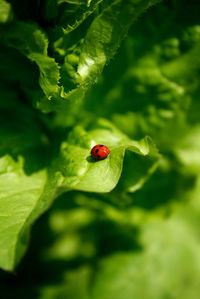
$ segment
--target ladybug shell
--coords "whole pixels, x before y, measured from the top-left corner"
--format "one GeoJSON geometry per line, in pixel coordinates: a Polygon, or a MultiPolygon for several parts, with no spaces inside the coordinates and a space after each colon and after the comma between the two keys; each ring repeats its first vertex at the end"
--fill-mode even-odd
{"type": "Polygon", "coordinates": [[[91,150],[91,155],[94,159],[98,160],[102,160],[106,158],[107,158],[108,154],[109,156],[110,151],[108,147],[104,145],[100,144],[98,144],[94,146],[91,150]]]}

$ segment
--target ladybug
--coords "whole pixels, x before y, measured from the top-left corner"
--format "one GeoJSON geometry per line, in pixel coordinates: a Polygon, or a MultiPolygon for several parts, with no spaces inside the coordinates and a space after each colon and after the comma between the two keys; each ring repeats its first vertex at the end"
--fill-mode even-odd
{"type": "Polygon", "coordinates": [[[108,158],[106,157],[110,154],[110,150],[107,146],[100,144],[95,145],[93,148],[92,148],[90,153],[91,153],[92,158],[96,160],[102,160],[106,158],[108,158]]]}

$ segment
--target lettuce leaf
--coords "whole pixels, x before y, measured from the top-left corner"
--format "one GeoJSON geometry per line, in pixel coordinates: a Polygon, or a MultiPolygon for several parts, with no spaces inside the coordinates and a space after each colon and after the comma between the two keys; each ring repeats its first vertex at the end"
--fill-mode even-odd
{"type": "Polygon", "coordinates": [[[110,192],[117,184],[120,178],[122,170],[125,151],[126,150],[131,152],[133,162],[130,167],[130,171],[128,172],[129,182],[124,189],[130,192],[133,192],[142,186],[144,178],[148,177],[148,171],[153,172],[156,168],[159,158],[158,151],[149,138],[145,138],[139,142],[131,140],[108,122],[104,120],[100,120],[95,126],[87,131],[80,127],[75,128],[70,134],[67,142],[63,143],[61,147],[60,156],[51,170],[60,174],[59,184],[62,191],[65,190],[78,190],[90,192],[110,192]],[[111,152],[109,156],[105,160],[95,161],[90,157],[90,149],[96,144],[105,144],[110,148],[111,152]],[[141,163],[141,171],[138,173],[134,166],[134,155],[137,164],[137,156],[143,156],[143,158],[147,164],[145,168],[141,163]]]}
{"type": "MultiPolygon", "coordinates": [[[[0,199],[1,203],[0,208],[0,257],[0,267],[10,271],[14,269],[24,254],[28,245],[30,229],[33,223],[42,213],[48,209],[54,199],[64,192],[72,190],[79,190],[93,192],[108,192],[116,186],[120,178],[123,165],[123,160],[126,149],[151,161],[149,167],[157,163],[159,156],[155,147],[154,149],[156,154],[152,156],[150,141],[146,139],[141,142],[131,140],[106,120],[101,120],[86,130],[81,126],[74,128],[68,136],[67,141],[62,142],[59,156],[52,156],[49,146],[49,136],[42,131],[41,123],[36,117],[33,111],[22,104],[19,100],[16,94],[10,93],[5,89],[5,98],[8,100],[0,106],[2,114],[0,134],[3,141],[0,146],[0,199]],[[103,161],[95,162],[90,158],[90,148],[97,143],[107,143],[111,150],[111,155],[103,161]]],[[[141,175],[146,176],[149,169],[144,168],[141,175]]],[[[134,180],[130,183],[134,184],[134,180]]]]}
{"type": "MultiPolygon", "coordinates": [[[[40,89],[30,91],[28,87],[24,86],[22,87],[31,99],[36,107],[46,112],[63,110],[69,109],[69,100],[82,99],[89,87],[97,81],[102,72],[104,67],[115,54],[120,44],[132,23],[145,10],[156,1],[135,1],[131,0],[126,3],[126,6],[122,0],[118,0],[104,6],[101,13],[95,17],[84,35],[80,29],[80,39],[84,39],[81,45],[73,45],[71,54],[71,47],[68,41],[67,54],[65,48],[64,52],[66,57],[64,64],[60,63],[60,57],[56,63],[56,55],[57,48],[58,41],[67,39],[64,31],[56,42],[55,38],[55,34],[50,31],[48,35],[35,23],[18,21],[13,22],[11,26],[7,28],[3,36],[3,42],[13,48],[25,55],[30,61],[38,66],[39,72],[39,81],[40,89]],[[74,63],[68,56],[77,51],[81,52],[77,58],[77,63],[74,63]],[[50,44],[54,44],[55,49],[52,49],[52,54],[50,57],[48,50],[50,44]],[[72,88],[70,81],[74,82],[72,88]]],[[[100,1],[87,2],[86,7],[95,9],[100,1]]],[[[73,30],[82,22],[76,19],[77,25],[72,25],[73,30]]],[[[66,47],[65,42],[62,47],[66,47]]]]}
{"type": "Polygon", "coordinates": [[[44,187],[46,176],[44,171],[40,171],[31,175],[27,176],[23,169],[23,161],[21,157],[16,162],[9,156],[5,156],[0,159],[0,198],[1,202],[0,209],[0,261],[0,266],[6,270],[13,270],[13,269],[22,257],[26,249],[28,239],[27,230],[27,223],[31,213],[34,209],[36,204],[39,199],[44,187]]]}

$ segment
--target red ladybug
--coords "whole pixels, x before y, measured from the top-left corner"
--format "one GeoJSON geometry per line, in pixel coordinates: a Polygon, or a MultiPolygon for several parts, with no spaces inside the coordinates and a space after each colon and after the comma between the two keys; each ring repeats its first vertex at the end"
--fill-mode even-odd
{"type": "Polygon", "coordinates": [[[109,156],[110,151],[108,147],[104,145],[100,144],[95,145],[93,148],[92,148],[90,153],[91,153],[92,158],[94,158],[96,160],[102,160],[106,158],[107,158],[108,154],[109,156]]]}

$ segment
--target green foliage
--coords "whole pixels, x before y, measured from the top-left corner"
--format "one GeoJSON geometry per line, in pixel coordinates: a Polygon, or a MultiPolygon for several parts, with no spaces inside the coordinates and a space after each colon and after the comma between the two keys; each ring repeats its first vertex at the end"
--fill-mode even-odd
{"type": "Polygon", "coordinates": [[[0,3],[0,23],[5,23],[9,21],[11,17],[12,13],[11,11],[11,7],[10,4],[3,0],[1,0],[0,3]]]}
{"type": "Polygon", "coordinates": [[[2,298],[59,299],[120,299],[124,298],[165,299],[199,299],[200,259],[199,225],[200,207],[200,162],[199,85],[200,63],[199,57],[200,43],[199,4],[195,1],[119,0],[48,0],[42,1],[0,0],[0,225],[0,293],[2,298]],[[106,159],[97,162],[91,157],[90,150],[96,144],[105,144],[111,151],[106,159]]]}
{"type": "Polygon", "coordinates": [[[5,156],[0,160],[1,178],[0,182],[1,198],[1,204],[0,208],[1,220],[0,224],[1,228],[0,237],[1,242],[0,257],[0,261],[1,267],[7,270],[12,270],[25,251],[27,242],[26,227],[30,216],[35,207],[35,206],[41,195],[44,186],[45,178],[45,173],[41,172],[38,172],[28,176],[24,173],[22,161],[14,162],[10,156],[5,156]]]}

